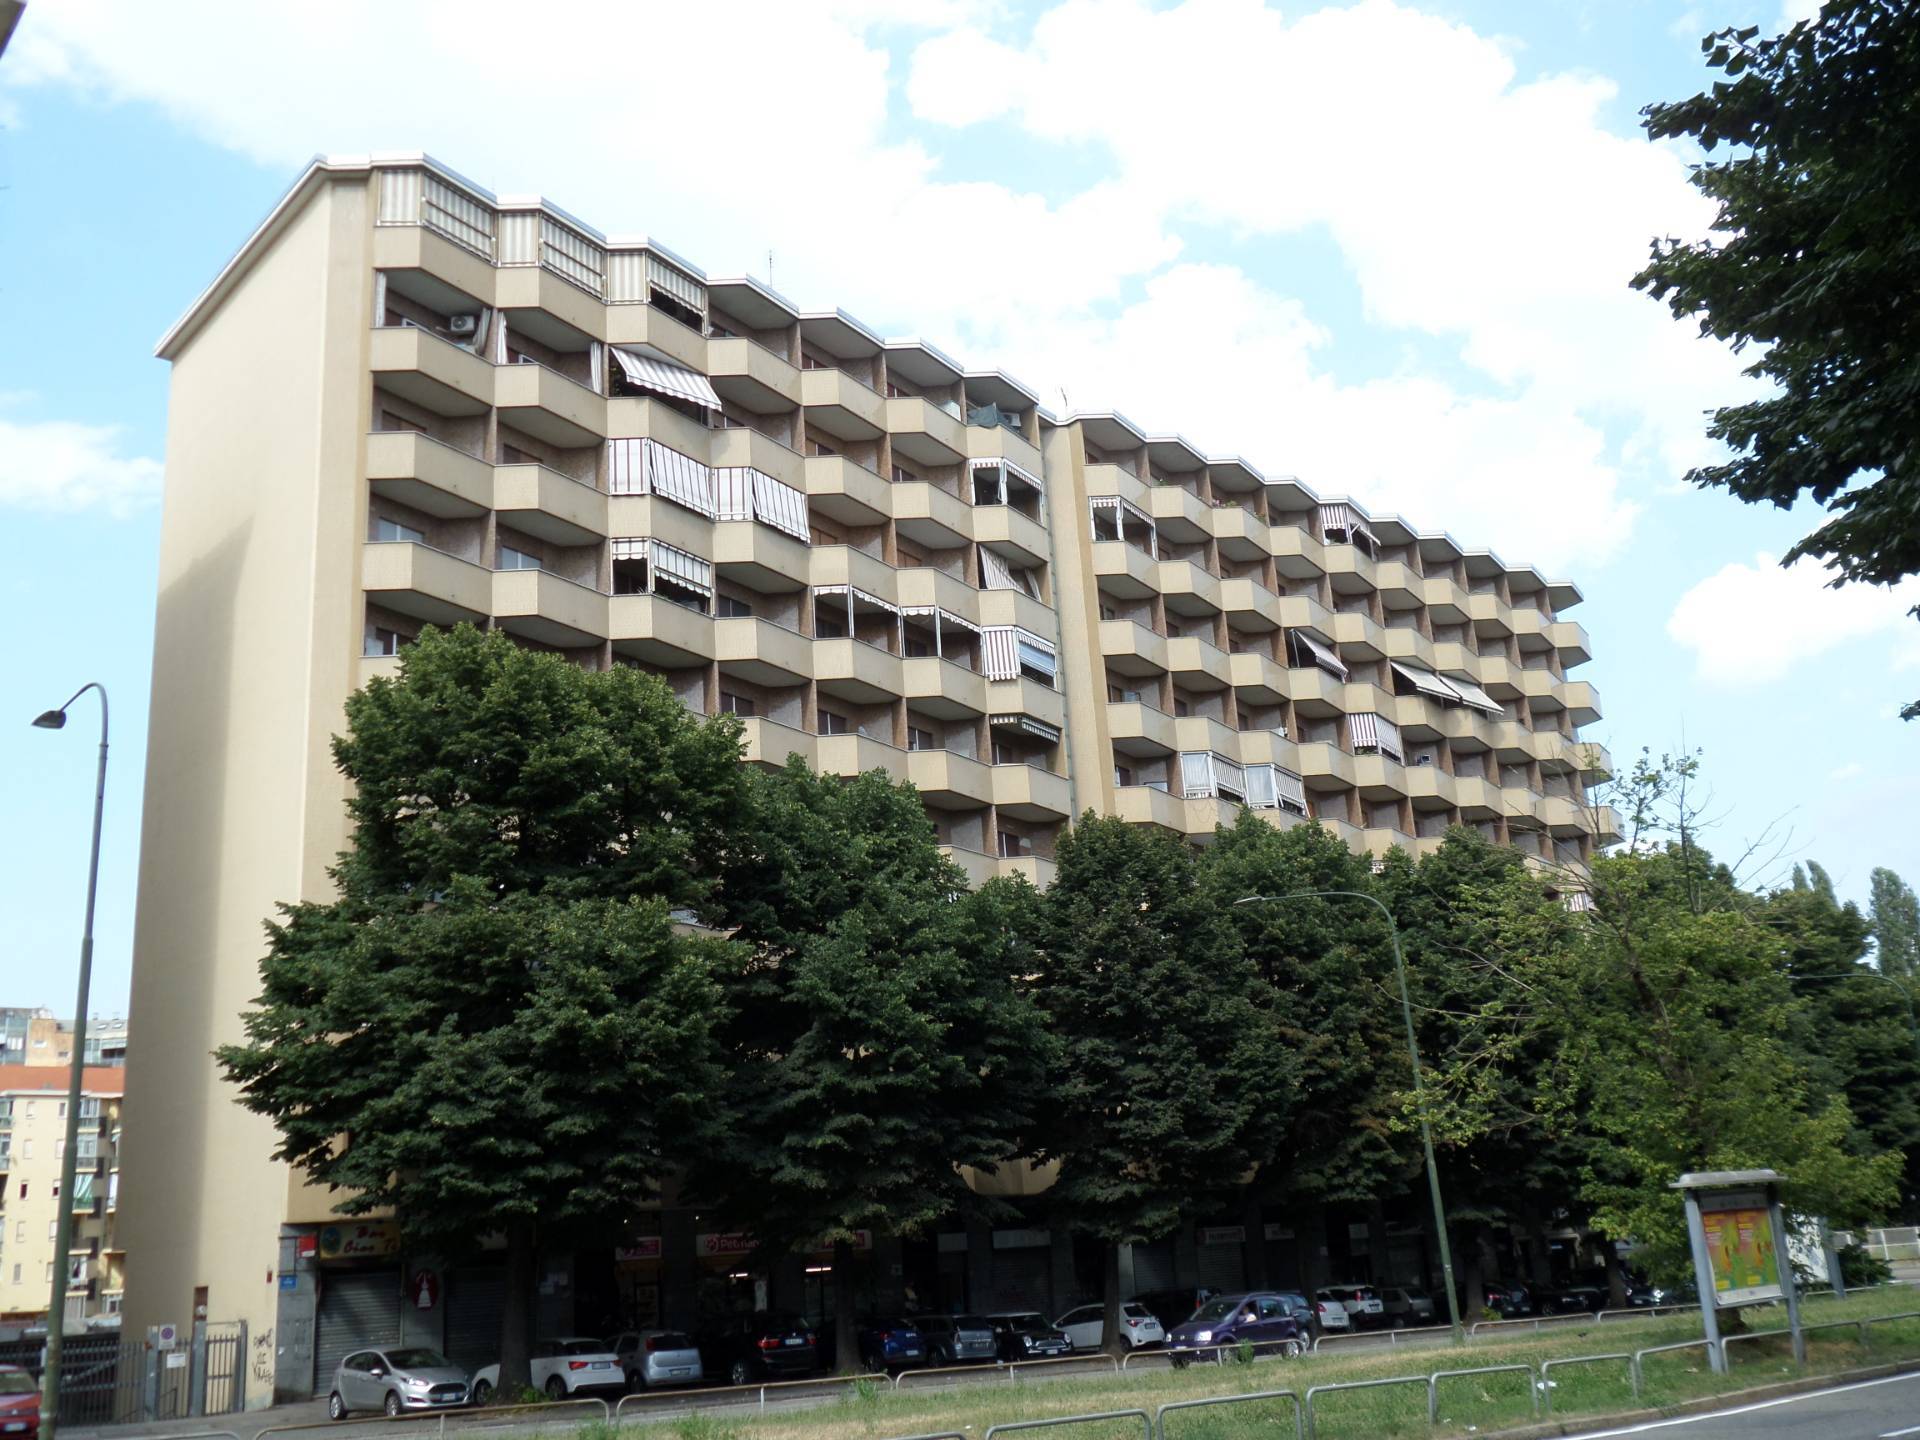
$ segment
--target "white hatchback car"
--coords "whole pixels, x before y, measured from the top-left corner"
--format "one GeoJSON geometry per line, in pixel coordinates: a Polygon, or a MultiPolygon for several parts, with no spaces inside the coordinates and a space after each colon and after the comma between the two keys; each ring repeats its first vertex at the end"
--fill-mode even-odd
{"type": "MultiPolygon", "coordinates": [[[[1104,1332],[1104,1305],[1094,1304],[1076,1308],[1054,1321],[1056,1327],[1066,1332],[1075,1351],[1090,1351],[1102,1348],[1104,1332]]],[[[1134,1348],[1163,1343],[1166,1337],[1162,1323],[1144,1306],[1136,1301],[1122,1304],[1122,1317],[1129,1346],[1134,1348]]]]}
{"type": "MultiPolygon", "coordinates": [[[[592,1337],[564,1337],[534,1342],[530,1359],[532,1385],[553,1400],[562,1400],[586,1391],[624,1391],[627,1383],[623,1365],[610,1341],[592,1337]]],[[[500,1384],[498,1362],[476,1371],[472,1388],[473,1404],[486,1405],[500,1384]]]]}
{"type": "Polygon", "coordinates": [[[1316,1297],[1313,1308],[1316,1322],[1322,1333],[1342,1333],[1350,1331],[1353,1327],[1352,1318],[1344,1304],[1337,1300],[1321,1299],[1316,1297]]]}

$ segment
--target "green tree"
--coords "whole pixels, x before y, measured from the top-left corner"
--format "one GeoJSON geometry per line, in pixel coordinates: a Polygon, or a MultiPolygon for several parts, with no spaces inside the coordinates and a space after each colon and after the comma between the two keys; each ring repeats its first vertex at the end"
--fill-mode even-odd
{"type": "Polygon", "coordinates": [[[1692,181],[1717,207],[1713,238],[1698,243],[1659,239],[1633,285],[1668,303],[1676,317],[1696,317],[1704,334],[1760,351],[1747,373],[1767,383],[1762,397],[1716,410],[1707,433],[1732,451],[1729,459],[1691,471],[1692,482],[1784,508],[1809,495],[1832,517],[1786,552],[1787,564],[1806,555],[1824,560],[1836,583],[1890,584],[1920,570],[1920,375],[1914,316],[1920,296],[1920,175],[1909,158],[1920,150],[1920,26],[1904,0],[1827,0],[1818,17],[1767,40],[1754,29],[1721,31],[1702,42],[1707,65],[1725,76],[1703,94],[1646,109],[1645,127],[1654,139],[1685,137],[1727,155],[1695,166],[1692,181]]]}
{"type": "Polygon", "coordinates": [[[1886,974],[1911,979],[1920,977],[1920,901],[1910,887],[1893,870],[1876,867],[1870,877],[1870,920],[1878,968],[1886,974]]]}
{"type": "Polygon", "coordinates": [[[646,1196],[703,1135],[707,1093],[720,1081],[711,1031],[721,1014],[722,943],[678,933],[669,907],[701,899],[711,885],[704,858],[720,853],[739,812],[740,772],[735,721],[697,722],[660,683],[627,668],[599,674],[463,626],[446,635],[429,630],[403,652],[398,677],[376,679],[346,703],[347,733],[333,749],[350,789],[351,845],[333,869],[337,898],[283,906],[261,965],[263,992],[244,1020],[248,1041],[217,1056],[246,1106],[273,1119],[282,1137],[276,1154],[336,1193],[342,1214],[393,1206],[410,1244],[454,1256],[504,1232],[510,1286],[501,1335],[501,1384],[525,1385],[536,1248],[590,1237],[646,1196]]]}
{"type": "Polygon", "coordinates": [[[999,881],[967,895],[962,874],[940,854],[916,792],[876,771],[848,781],[813,773],[796,759],[784,769],[752,776],[747,826],[729,862],[715,912],[745,949],[745,963],[728,979],[732,1017],[724,1035],[731,1073],[716,1108],[724,1115],[725,1142],[690,1176],[693,1187],[750,1226],[765,1253],[826,1242],[832,1246],[837,1365],[858,1368],[851,1246],[864,1229],[909,1235],[977,1202],[957,1166],[990,1170],[1022,1152],[1049,1052],[1038,1014],[1022,990],[1037,900],[1030,887],[999,881]]]}
{"type": "Polygon", "coordinates": [[[1165,1236],[1205,1197],[1235,1188],[1249,1167],[1271,1151],[1272,1116],[1283,1103],[1292,1071],[1256,1001],[1257,983],[1221,907],[1198,887],[1191,852],[1176,836],[1087,813],[1059,845],[1057,878],[1047,894],[1036,994],[1059,1048],[1044,1149],[1060,1166],[1049,1197],[1059,1220],[1104,1243],[1104,1337],[1110,1353],[1123,1349],[1118,1246],[1165,1236]]]}
{"type": "MultiPolygon", "coordinates": [[[[1398,1190],[1418,1164],[1412,1148],[1394,1126],[1395,1099],[1410,1081],[1390,945],[1379,911],[1361,901],[1331,897],[1236,906],[1243,896],[1372,890],[1371,864],[1322,825],[1298,825],[1281,830],[1245,811],[1201,855],[1199,885],[1210,909],[1227,920],[1263,986],[1263,1011],[1269,1018],[1280,1055],[1262,1101],[1272,1108],[1272,1129],[1252,1184],[1257,1199],[1310,1210],[1317,1230],[1325,1203],[1367,1203],[1398,1190]]],[[[1304,1264],[1318,1265],[1318,1240],[1310,1234],[1303,1244],[1304,1264]]],[[[1333,1278],[1311,1273],[1308,1284],[1333,1278]]]]}
{"type": "MultiPolygon", "coordinates": [[[[1545,1225],[1577,1189],[1585,1148],[1577,1131],[1553,1123],[1538,1100],[1539,1077],[1553,1068],[1558,1044],[1547,1022],[1546,999],[1536,973],[1542,958],[1562,954],[1572,941],[1573,921],[1559,901],[1528,871],[1516,850],[1488,842],[1472,829],[1456,828],[1416,865],[1395,850],[1375,883],[1399,922],[1426,1076],[1427,1101],[1467,1312],[1477,1312],[1482,1302],[1482,1256],[1492,1232],[1503,1225],[1526,1238],[1535,1281],[1545,1280],[1545,1225]]],[[[1397,1105],[1402,1130],[1418,1123],[1414,1098],[1408,1090],[1397,1105]]]]}
{"type": "Polygon", "coordinates": [[[1854,1119],[1843,1098],[1819,1094],[1794,1037],[1803,1003],[1793,992],[1788,955],[1774,932],[1747,912],[1752,903],[1697,844],[1684,852],[1677,844],[1660,851],[1601,858],[1593,866],[1594,909],[1577,945],[1542,970],[1561,1044],[1560,1061],[1551,1079],[1568,1124],[1586,1125],[1612,1148],[1612,1168],[1590,1170],[1583,1192],[1603,1233],[1635,1237],[1655,1274],[1684,1274],[1687,1250],[1681,1206],[1668,1185],[1684,1171],[1773,1167],[1788,1175],[1787,1201],[1794,1209],[1845,1224],[1872,1220],[1894,1202],[1898,1156],[1857,1152],[1854,1119]]]}

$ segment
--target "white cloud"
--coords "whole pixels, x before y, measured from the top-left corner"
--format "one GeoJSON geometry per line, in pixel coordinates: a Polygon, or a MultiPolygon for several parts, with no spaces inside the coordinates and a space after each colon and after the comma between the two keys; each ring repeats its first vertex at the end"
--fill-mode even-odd
{"type": "Polygon", "coordinates": [[[1608,130],[1613,83],[1589,73],[1521,78],[1507,43],[1385,0],[1283,14],[1251,0],[1066,0],[1017,25],[994,0],[837,0],[821,5],[729,0],[679,8],[578,4],[573,26],[531,26],[508,0],[233,7],[211,1],[73,0],[33,12],[9,56],[11,83],[74,86],[109,100],[149,102],[205,139],[289,171],[313,152],[423,147],[498,191],[541,190],[612,233],[650,231],[718,274],[763,270],[771,248],[779,287],[808,306],[842,304],[885,329],[916,331],[975,364],[1002,364],[1054,400],[1063,386],[1080,408],[1112,407],[1258,464],[1546,569],[1575,569],[1614,554],[1634,523],[1633,499],[1704,458],[1700,411],[1737,393],[1737,365],[1625,286],[1655,234],[1699,234],[1709,216],[1676,151],[1608,130]],[[1370,324],[1423,341],[1393,373],[1352,373],[1317,328],[1326,274],[1294,279],[1268,258],[1277,240],[1306,231],[1332,239],[1370,324]],[[970,177],[997,173],[976,128],[992,120],[1040,143],[1068,144],[1097,161],[1049,176],[1046,196],[992,178],[957,180],[943,157],[962,156],[970,177]],[[1187,263],[1187,252],[1233,236],[1237,265],[1187,263]],[[933,139],[903,138],[889,118],[901,95],[933,139]],[[713,35],[752,37],[709,61],[713,35]]]}
{"type": "Polygon", "coordinates": [[[121,427],[89,425],[59,420],[19,422],[0,417],[0,506],[58,513],[102,509],[118,518],[155,502],[160,496],[162,468],[158,460],[121,455],[118,442],[121,427]]]}
{"type": "Polygon", "coordinates": [[[1829,573],[1818,563],[1804,558],[1783,569],[1772,555],[1760,553],[1752,564],[1732,562],[1683,593],[1666,626],[1671,639],[1694,653],[1698,674],[1708,682],[1729,686],[1750,686],[1778,680],[1797,663],[1862,638],[1885,636],[1897,654],[1911,649],[1914,620],[1906,612],[1920,602],[1920,577],[1892,587],[1859,585],[1828,588],[1829,573]]]}
{"type": "Polygon", "coordinates": [[[1858,762],[1852,762],[1840,766],[1830,771],[1827,777],[1829,782],[1838,783],[1846,782],[1860,777],[1866,773],[1866,766],[1858,762]]]}

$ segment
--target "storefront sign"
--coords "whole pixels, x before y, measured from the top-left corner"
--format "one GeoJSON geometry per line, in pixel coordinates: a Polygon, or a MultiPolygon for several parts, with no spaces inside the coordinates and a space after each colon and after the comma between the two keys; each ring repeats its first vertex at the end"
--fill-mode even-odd
{"type": "Polygon", "coordinates": [[[992,1245],[995,1250],[1041,1247],[1051,1245],[1050,1231],[1045,1229],[1009,1229],[992,1231],[992,1245]]]}
{"type": "Polygon", "coordinates": [[[305,1233],[296,1237],[296,1256],[300,1258],[309,1259],[315,1256],[317,1249],[318,1236],[312,1233],[305,1233]]]}
{"type": "Polygon", "coordinates": [[[1778,1255],[1775,1250],[1770,1209],[1763,1207],[1704,1211],[1701,1216],[1713,1279],[1716,1304],[1723,1307],[1743,1305],[1782,1297],[1778,1255]]]}
{"type": "MultiPolygon", "coordinates": [[[[750,1255],[755,1247],[754,1237],[745,1233],[714,1233],[697,1235],[696,1240],[696,1254],[709,1257],[737,1257],[750,1255]]],[[[872,1250],[872,1233],[866,1230],[856,1231],[850,1248],[856,1252],[866,1252],[872,1250]]],[[[831,1242],[819,1242],[811,1247],[810,1253],[817,1254],[831,1253],[833,1246],[831,1242]]]]}
{"type": "MultiPolygon", "coordinates": [[[[870,1230],[855,1231],[850,1247],[856,1253],[867,1252],[872,1249],[872,1238],[870,1230]]],[[[822,1242],[814,1244],[811,1254],[830,1254],[834,1248],[832,1242],[822,1242]]]]}
{"type": "Polygon", "coordinates": [[[298,1276],[296,1272],[283,1272],[278,1276],[279,1288],[284,1291],[295,1291],[298,1287],[298,1276]]]}
{"type": "Polygon", "coordinates": [[[325,1227],[318,1234],[317,1258],[324,1260],[336,1260],[391,1257],[400,1252],[399,1222],[389,1219],[345,1222],[325,1227]]]}
{"type": "Polygon", "coordinates": [[[660,1260],[662,1255],[662,1238],[658,1236],[643,1236],[634,1238],[629,1244],[615,1248],[615,1260],[621,1262],[640,1262],[660,1260]]]}
{"type": "Polygon", "coordinates": [[[1199,1231],[1198,1243],[1202,1245],[1216,1245],[1244,1243],[1246,1236],[1245,1226],[1228,1226],[1204,1227],[1199,1231]]]}
{"type": "Polygon", "coordinates": [[[1263,1228],[1264,1238],[1269,1241],[1282,1240],[1292,1240],[1297,1237],[1294,1228],[1270,1222],[1265,1224],[1263,1228]]]}

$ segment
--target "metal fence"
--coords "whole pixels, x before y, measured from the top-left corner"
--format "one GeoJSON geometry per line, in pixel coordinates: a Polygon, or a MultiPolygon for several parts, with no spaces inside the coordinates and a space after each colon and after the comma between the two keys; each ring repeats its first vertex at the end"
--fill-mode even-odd
{"type": "Polygon", "coordinates": [[[1171,1412],[1271,1402],[1283,1399],[1291,1403],[1296,1437],[1304,1437],[1306,1433],[1304,1411],[1300,1396],[1290,1388],[1167,1403],[1158,1407],[1155,1414],[1154,1429],[1155,1440],[1167,1440],[1167,1416],[1171,1412]]]}
{"type": "Polygon", "coordinates": [[[1143,1426],[1143,1440],[1155,1440],[1154,1419],[1143,1409],[1125,1409],[1059,1417],[1012,1422],[989,1426],[982,1440],[995,1440],[996,1436],[1037,1429],[1125,1420],[1130,1423],[1136,1420],[1143,1426]]]}
{"type": "Polygon", "coordinates": [[[767,1408],[768,1392],[778,1392],[776,1398],[794,1397],[806,1392],[854,1391],[862,1383],[885,1387],[890,1378],[880,1371],[863,1374],[826,1376],[792,1381],[770,1381],[740,1386],[679,1390],[650,1390],[624,1396],[614,1404],[610,1417],[615,1419],[649,1410],[684,1408],[694,1410],[753,1404],[762,1412],[767,1408]]]}
{"type": "Polygon", "coordinates": [[[981,1362],[975,1364],[901,1370],[892,1377],[892,1388],[903,1389],[910,1378],[938,1375],[958,1379],[1004,1373],[1009,1382],[1017,1382],[1022,1371],[1073,1366],[1083,1369],[1104,1366],[1116,1374],[1125,1362],[1103,1352],[1089,1352],[1084,1354],[1009,1362],[981,1362]]]}
{"type": "Polygon", "coordinates": [[[1333,1383],[1310,1387],[1306,1392],[1304,1401],[1306,1440],[1316,1440],[1316,1399],[1325,1394],[1419,1384],[1424,1390],[1430,1383],[1429,1376],[1406,1376],[1360,1381],[1333,1383]]]}
{"type": "Polygon", "coordinates": [[[1438,1371],[1428,1376],[1428,1416],[1430,1425],[1437,1425],[1439,1418],[1439,1386],[1442,1379],[1500,1374],[1517,1373],[1526,1375],[1530,1407],[1536,1418],[1539,1413],[1539,1387],[1532,1367],[1523,1363],[1438,1371]]]}

